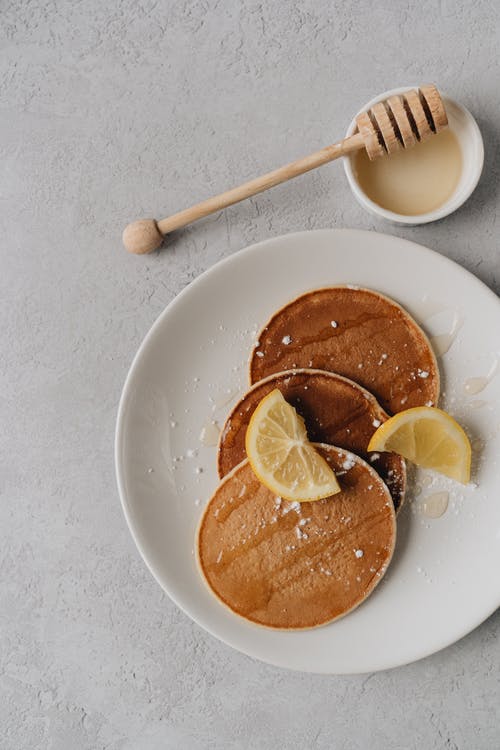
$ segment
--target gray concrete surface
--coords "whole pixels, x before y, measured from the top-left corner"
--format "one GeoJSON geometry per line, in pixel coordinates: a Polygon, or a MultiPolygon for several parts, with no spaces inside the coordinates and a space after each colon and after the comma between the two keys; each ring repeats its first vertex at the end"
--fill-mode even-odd
{"type": "Polygon", "coordinates": [[[500,16],[495,2],[328,2],[324,0],[253,2],[125,0],[121,2],[36,0],[2,0],[0,14],[1,419],[0,586],[0,748],[5,749],[199,750],[254,748],[486,750],[500,747],[498,613],[464,640],[422,662],[385,673],[348,677],[301,675],[268,667],[230,650],[199,629],[168,600],[146,570],[126,528],[118,500],[113,467],[113,429],[120,390],[133,354],[158,313],[188,282],[219,259],[252,242],[292,230],[323,227],[377,228],[427,244],[462,264],[498,292],[500,288],[499,238],[500,229],[498,103],[500,16]],[[433,80],[475,112],[486,139],[486,170],[476,193],[460,212],[437,224],[409,230],[378,224],[354,203],[339,165],[331,165],[180,232],[165,250],[144,258],[130,257],[120,248],[120,233],[127,220],[144,215],[162,216],[341,136],[354,111],[375,93],[391,87],[433,80]]]}

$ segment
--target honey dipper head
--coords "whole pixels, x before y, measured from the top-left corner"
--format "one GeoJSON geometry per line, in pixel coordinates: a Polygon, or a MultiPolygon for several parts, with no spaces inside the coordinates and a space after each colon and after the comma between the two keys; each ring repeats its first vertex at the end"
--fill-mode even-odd
{"type": "Polygon", "coordinates": [[[448,121],[443,101],[436,87],[432,83],[390,97],[386,100],[375,104],[369,111],[360,113],[356,118],[358,129],[363,137],[366,150],[370,160],[410,147],[423,141],[447,127],[448,121]]]}

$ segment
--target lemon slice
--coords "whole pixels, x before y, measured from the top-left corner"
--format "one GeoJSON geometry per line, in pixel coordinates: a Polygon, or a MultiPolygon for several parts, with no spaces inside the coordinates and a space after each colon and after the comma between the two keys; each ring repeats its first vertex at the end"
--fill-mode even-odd
{"type": "Polygon", "coordinates": [[[432,469],[464,484],[470,480],[471,450],[470,442],[464,431],[452,417],[442,410],[432,407],[415,407],[396,414],[379,427],[373,435],[368,446],[368,451],[385,451],[398,453],[419,466],[432,469]]]}
{"type": "Polygon", "coordinates": [[[291,405],[287,403],[279,389],[275,389],[260,401],[251,418],[246,433],[246,452],[252,469],[260,481],[271,491],[288,500],[302,502],[318,500],[340,492],[340,487],[333,471],[308,440],[304,422],[291,405]]]}

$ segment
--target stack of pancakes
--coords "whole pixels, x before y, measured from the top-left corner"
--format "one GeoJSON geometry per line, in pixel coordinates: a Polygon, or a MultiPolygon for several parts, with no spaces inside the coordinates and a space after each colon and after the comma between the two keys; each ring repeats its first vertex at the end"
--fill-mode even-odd
{"type": "Polygon", "coordinates": [[[314,627],[331,621],[354,609],[369,595],[386,571],[394,549],[396,529],[395,514],[404,500],[406,480],[405,459],[395,454],[366,452],[372,434],[391,414],[416,406],[436,406],[439,395],[439,370],[427,337],[406,311],[393,301],[374,291],[347,286],[314,290],[299,297],[274,314],[261,331],[250,358],[250,388],[233,409],[222,431],[218,451],[218,471],[222,481],[203,514],[198,536],[198,558],[204,578],[215,595],[234,612],[255,623],[275,628],[294,629],[314,627]],[[336,473],[342,492],[324,500],[307,503],[290,503],[274,495],[254,476],[245,454],[245,435],[249,420],[262,398],[277,387],[305,420],[308,435],[336,473]]]}

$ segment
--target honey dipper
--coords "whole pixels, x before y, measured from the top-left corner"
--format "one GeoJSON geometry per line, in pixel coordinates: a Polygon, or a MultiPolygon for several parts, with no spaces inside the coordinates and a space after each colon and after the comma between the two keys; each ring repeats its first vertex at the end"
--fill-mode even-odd
{"type": "Polygon", "coordinates": [[[147,219],[138,220],[128,225],[123,232],[123,244],[130,253],[141,254],[147,253],[161,246],[164,236],[199,219],[268,189],[340,157],[365,148],[370,160],[408,148],[428,138],[446,127],[448,122],[442,99],[436,87],[428,84],[377,103],[367,111],[356,116],[357,132],[351,136],[302,158],[161,220],[147,219]]]}

